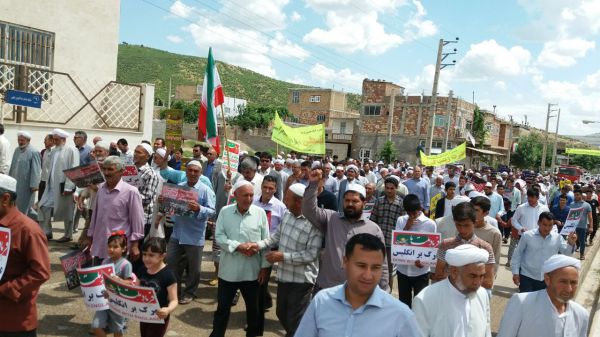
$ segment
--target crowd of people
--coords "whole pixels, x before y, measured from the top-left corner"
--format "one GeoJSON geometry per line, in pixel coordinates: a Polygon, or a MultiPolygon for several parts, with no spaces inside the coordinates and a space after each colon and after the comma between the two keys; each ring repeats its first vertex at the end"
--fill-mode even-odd
{"type": "MultiPolygon", "coordinates": [[[[182,160],[183,150],[167,147],[163,138],[130,146],[125,138],[110,142],[95,136],[90,145],[85,131],[76,131],[69,145],[70,134],[57,128],[43,138],[43,150],[35,149],[29,132],[19,131],[11,165],[2,162],[7,153],[0,153],[0,225],[11,230],[10,252],[6,269],[0,283],[0,308],[12,308],[0,322],[0,336],[35,336],[37,327],[36,300],[41,285],[51,276],[47,240],[54,240],[52,222],[64,222],[64,235],[55,242],[91,252],[93,264],[114,263],[117,277],[132,283],[155,288],[161,309],[157,313],[164,324],[140,323],[141,336],[165,336],[171,312],[194,301],[199,285],[205,240],[211,239],[215,273],[209,284],[217,287],[217,307],[213,317],[212,337],[225,336],[232,307],[242,295],[245,305],[247,336],[262,336],[266,311],[273,306],[287,336],[491,336],[490,299],[500,264],[510,267],[519,293],[512,297],[502,319],[498,336],[587,336],[589,313],[572,300],[577,289],[582,260],[586,258],[586,246],[592,245],[598,224],[600,182],[590,180],[585,183],[564,182],[550,174],[521,177],[521,171],[466,170],[451,165],[443,168],[425,167],[398,160],[391,163],[307,156],[294,153],[242,153],[237,171],[225,170],[216,148],[195,144],[190,161],[182,160]],[[410,265],[393,263],[391,256],[393,230],[441,234],[435,267],[418,260],[410,265]],[[160,210],[162,186],[167,183],[184,186],[197,192],[197,200],[187,202],[187,214],[170,214],[160,210]],[[96,162],[105,180],[101,183],[78,187],[64,175],[64,170],[96,162]],[[560,234],[571,209],[578,209],[582,214],[573,232],[560,234]],[[122,178],[126,165],[136,166],[139,182],[131,185],[122,178]],[[275,264],[277,288],[276,303],[267,287],[275,264]],[[500,248],[510,240],[508,259],[501,262],[500,248]],[[390,294],[396,281],[399,299],[390,294]]],[[[127,321],[110,311],[95,313],[91,332],[97,336],[124,335],[127,321]]],[[[0,129],[0,152],[7,151],[9,145],[0,129]]]]}

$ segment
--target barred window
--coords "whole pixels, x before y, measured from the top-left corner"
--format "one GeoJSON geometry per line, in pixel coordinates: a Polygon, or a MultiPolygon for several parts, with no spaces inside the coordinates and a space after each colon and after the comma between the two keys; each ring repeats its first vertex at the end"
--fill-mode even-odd
{"type": "Polygon", "coordinates": [[[7,63],[22,65],[33,65],[41,68],[52,69],[53,65],[55,34],[50,32],[35,29],[6,22],[0,21],[0,61],[7,63]]]}

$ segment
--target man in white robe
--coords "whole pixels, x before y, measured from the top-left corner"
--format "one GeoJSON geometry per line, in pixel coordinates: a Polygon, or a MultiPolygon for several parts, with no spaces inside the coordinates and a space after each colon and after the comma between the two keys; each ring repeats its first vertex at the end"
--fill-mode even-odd
{"type": "Polygon", "coordinates": [[[41,159],[40,152],[30,144],[31,138],[31,133],[24,131],[19,131],[17,134],[18,145],[13,154],[11,165],[9,171],[9,175],[17,180],[17,196],[16,205],[19,211],[37,221],[37,214],[32,208],[35,201],[35,192],[38,190],[41,176],[41,159]]]}
{"type": "Polygon", "coordinates": [[[74,183],[65,176],[63,171],[75,167],[79,165],[79,151],[73,146],[67,146],[66,143],[69,134],[63,130],[59,129],[53,129],[53,139],[56,147],[52,151],[50,159],[50,169],[48,181],[43,195],[39,203],[40,211],[38,215],[40,223],[48,238],[52,238],[51,218],[53,215],[54,221],[64,221],[65,232],[63,237],[57,240],[57,242],[67,242],[72,241],[73,229],[73,218],[75,203],[73,198],[73,194],[76,188],[74,183]]]}
{"type": "Polygon", "coordinates": [[[505,310],[497,337],[528,337],[533,336],[556,337],[587,337],[589,318],[589,312],[571,299],[576,295],[579,278],[580,261],[574,258],[557,253],[546,260],[542,268],[542,274],[547,287],[546,289],[533,292],[515,294],[510,300],[505,310]]]}
{"type": "Polygon", "coordinates": [[[485,265],[489,257],[488,251],[469,244],[463,244],[453,249],[447,250],[445,258],[449,268],[449,277],[425,288],[413,299],[412,307],[422,332],[422,337],[491,337],[489,297],[486,290],[481,286],[485,273],[485,265]]]}

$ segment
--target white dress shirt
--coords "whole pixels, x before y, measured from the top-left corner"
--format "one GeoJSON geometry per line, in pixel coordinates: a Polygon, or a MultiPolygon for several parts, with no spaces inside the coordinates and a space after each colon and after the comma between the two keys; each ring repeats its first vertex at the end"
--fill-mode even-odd
{"type": "Polygon", "coordinates": [[[549,211],[548,207],[539,203],[539,201],[535,207],[533,207],[527,202],[518,207],[513,216],[512,221],[512,226],[519,231],[525,228],[525,231],[534,229],[538,228],[538,224],[539,216],[542,212],[549,211]]]}

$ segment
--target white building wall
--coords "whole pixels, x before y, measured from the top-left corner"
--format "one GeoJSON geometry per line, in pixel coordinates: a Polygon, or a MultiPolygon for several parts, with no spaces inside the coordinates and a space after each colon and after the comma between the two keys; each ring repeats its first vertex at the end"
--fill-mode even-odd
{"type": "Polygon", "coordinates": [[[240,105],[243,109],[247,105],[247,101],[243,99],[225,96],[224,99],[223,110],[224,108],[225,115],[227,118],[231,117],[235,117],[239,115],[240,113],[240,105]]]}
{"type": "Polygon", "coordinates": [[[353,134],[353,132],[354,120],[350,120],[350,119],[346,120],[340,119],[331,119],[331,127],[332,133],[342,133],[341,126],[341,124],[345,122],[345,129],[344,134],[353,134]]]}

